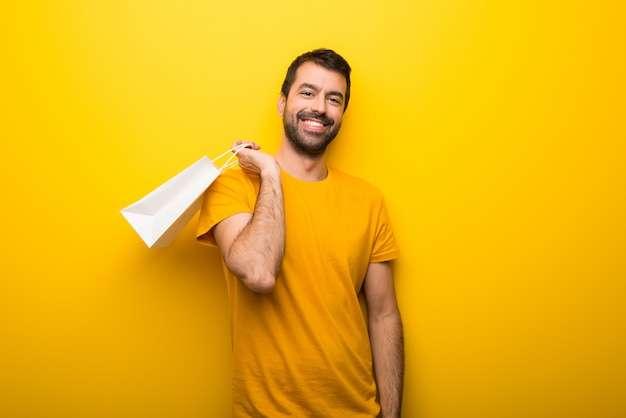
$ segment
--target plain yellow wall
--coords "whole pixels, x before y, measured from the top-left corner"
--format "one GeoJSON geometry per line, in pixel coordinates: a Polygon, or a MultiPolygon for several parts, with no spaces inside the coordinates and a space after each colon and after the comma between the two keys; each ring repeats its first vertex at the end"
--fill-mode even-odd
{"type": "Polygon", "coordinates": [[[619,1],[334,1],[300,2],[278,1],[12,1],[0,2],[0,130],[2,149],[2,224],[0,300],[0,417],[229,417],[230,347],[226,296],[217,254],[193,242],[194,222],[166,249],[147,249],[118,211],[204,155],[217,156],[236,139],[254,139],[270,152],[276,149],[281,125],[274,107],[286,67],[297,54],[321,46],[335,48],[353,64],[353,96],[343,129],[332,149],[331,162],[376,184],[385,192],[403,254],[396,264],[398,294],[405,324],[407,361],[404,417],[434,418],[614,418],[626,416],[626,46],[626,9],[619,1]]]}

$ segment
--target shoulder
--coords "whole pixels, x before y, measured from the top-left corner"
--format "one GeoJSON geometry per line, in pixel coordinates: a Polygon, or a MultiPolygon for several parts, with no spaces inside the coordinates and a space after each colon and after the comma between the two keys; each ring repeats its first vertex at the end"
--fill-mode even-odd
{"type": "Polygon", "coordinates": [[[222,172],[218,177],[221,181],[245,181],[248,176],[239,168],[235,167],[237,168],[234,168],[228,169],[222,172]]]}
{"type": "Polygon", "coordinates": [[[206,192],[204,200],[208,211],[213,212],[223,207],[236,208],[232,210],[241,210],[248,211],[254,207],[260,186],[260,181],[258,176],[250,176],[240,169],[236,168],[227,170],[220,174],[210,186],[206,192]]]}
{"type": "Polygon", "coordinates": [[[238,168],[232,168],[221,173],[211,185],[209,189],[209,192],[222,189],[222,188],[233,189],[252,189],[250,190],[258,189],[259,179],[253,176],[249,176],[240,169],[238,168]]]}

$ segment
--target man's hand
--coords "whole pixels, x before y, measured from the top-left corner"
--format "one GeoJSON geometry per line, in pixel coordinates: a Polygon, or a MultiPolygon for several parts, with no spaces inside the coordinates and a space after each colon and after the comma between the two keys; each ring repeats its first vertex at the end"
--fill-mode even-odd
{"type": "Polygon", "coordinates": [[[243,171],[249,174],[261,175],[272,169],[270,173],[275,174],[280,171],[277,161],[272,155],[260,151],[260,146],[254,142],[238,140],[234,142],[233,147],[243,144],[247,144],[248,146],[237,153],[238,163],[243,171]]]}

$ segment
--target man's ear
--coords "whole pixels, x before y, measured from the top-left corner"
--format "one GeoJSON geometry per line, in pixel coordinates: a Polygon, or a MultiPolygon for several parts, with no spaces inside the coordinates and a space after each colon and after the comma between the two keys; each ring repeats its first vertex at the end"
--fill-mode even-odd
{"type": "Polygon", "coordinates": [[[281,94],[278,101],[277,108],[278,114],[279,116],[283,116],[284,114],[284,110],[286,103],[287,98],[283,95],[285,94],[281,94]]]}

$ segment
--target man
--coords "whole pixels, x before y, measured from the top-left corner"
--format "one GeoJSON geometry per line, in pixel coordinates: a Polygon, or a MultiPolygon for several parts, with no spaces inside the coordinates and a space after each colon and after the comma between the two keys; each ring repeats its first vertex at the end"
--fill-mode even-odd
{"type": "Polygon", "coordinates": [[[381,193],[372,185],[326,165],[326,149],[338,133],[350,96],[350,65],[332,50],[319,49],[301,55],[289,66],[278,103],[278,111],[284,126],[280,145],[275,157],[263,152],[254,142],[238,153],[240,170],[231,170],[222,174],[207,191],[199,220],[198,235],[200,242],[218,246],[222,254],[230,305],[234,365],[233,386],[233,417],[400,417],[403,383],[403,331],[395,294],[391,261],[398,256],[398,250],[381,193]],[[358,296],[362,290],[367,307],[367,321],[363,318],[358,296]]]}

